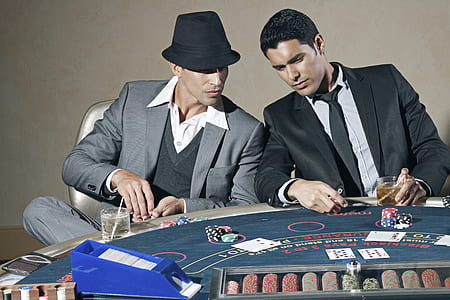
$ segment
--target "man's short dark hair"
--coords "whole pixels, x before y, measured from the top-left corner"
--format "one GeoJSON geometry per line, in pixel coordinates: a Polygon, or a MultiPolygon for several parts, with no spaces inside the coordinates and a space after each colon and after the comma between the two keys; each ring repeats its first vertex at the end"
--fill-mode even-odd
{"type": "Polygon", "coordinates": [[[307,44],[314,48],[314,37],[319,33],[315,24],[308,16],[298,11],[291,9],[283,9],[272,16],[263,28],[260,37],[260,47],[265,56],[268,48],[277,48],[279,42],[296,39],[302,44],[307,44]]]}

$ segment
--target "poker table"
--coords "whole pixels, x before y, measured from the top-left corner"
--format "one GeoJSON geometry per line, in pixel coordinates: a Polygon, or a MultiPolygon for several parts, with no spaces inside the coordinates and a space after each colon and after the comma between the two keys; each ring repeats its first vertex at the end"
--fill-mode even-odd
{"type": "MultiPolygon", "coordinates": [[[[442,207],[439,198],[430,199],[423,206],[397,207],[399,213],[410,213],[413,218],[413,225],[405,229],[387,229],[380,226],[381,210],[387,207],[372,206],[374,199],[359,199],[348,199],[352,205],[337,213],[328,213],[322,214],[296,207],[284,208],[274,208],[264,204],[212,210],[192,213],[190,217],[199,216],[207,216],[208,220],[159,229],[159,222],[168,219],[174,219],[175,216],[152,220],[144,224],[134,224],[132,230],[134,235],[110,242],[111,245],[174,260],[192,280],[202,285],[202,290],[193,298],[198,299],[208,299],[211,283],[211,273],[214,268],[227,268],[247,266],[258,267],[272,265],[297,265],[344,264],[349,262],[350,258],[346,257],[331,260],[326,250],[335,249],[350,248],[356,256],[351,259],[362,263],[369,262],[357,250],[368,248],[383,248],[389,257],[370,259],[370,263],[377,263],[446,260],[450,260],[450,247],[433,245],[444,235],[450,234],[450,209],[442,207]],[[220,225],[229,226],[239,237],[238,241],[229,243],[208,241],[204,228],[211,225],[220,225]],[[280,243],[277,246],[255,252],[232,247],[240,242],[252,240],[257,238],[262,238],[280,243]],[[364,241],[371,231],[395,231],[406,232],[400,241],[383,242],[379,241],[364,241]]],[[[66,256],[48,266],[34,272],[19,283],[67,282],[72,280],[70,256],[66,256]]],[[[59,252],[68,250],[85,239],[100,240],[100,234],[96,233],[65,243],[64,247],[59,246],[59,252]]],[[[58,244],[40,252],[47,254],[57,254],[58,244]]]]}

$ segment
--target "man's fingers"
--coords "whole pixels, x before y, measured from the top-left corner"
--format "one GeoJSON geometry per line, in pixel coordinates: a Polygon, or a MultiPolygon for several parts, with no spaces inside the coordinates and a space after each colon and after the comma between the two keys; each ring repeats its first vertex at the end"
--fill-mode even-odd
{"type": "Polygon", "coordinates": [[[409,171],[408,168],[402,168],[400,173],[397,179],[397,184],[401,184],[405,183],[408,178],[412,176],[409,175],[409,171]]]}
{"type": "Polygon", "coordinates": [[[147,211],[150,215],[150,213],[155,207],[154,204],[154,196],[151,189],[149,184],[143,186],[142,190],[145,197],[147,209],[147,211]]]}
{"type": "Polygon", "coordinates": [[[336,191],[332,187],[325,183],[318,181],[297,180],[289,187],[288,194],[290,194],[291,199],[297,199],[303,207],[308,208],[321,213],[328,212],[338,212],[342,209],[340,208],[348,206],[347,201],[336,191]]]}
{"type": "Polygon", "coordinates": [[[120,194],[122,197],[124,201],[125,207],[129,210],[131,214],[134,214],[134,212],[133,208],[129,194],[120,194]]]}
{"type": "Polygon", "coordinates": [[[127,207],[133,215],[137,218],[147,219],[149,217],[149,213],[154,207],[154,198],[148,181],[133,173],[125,170],[121,170],[113,176],[114,182],[117,187],[119,194],[125,199],[125,203],[127,207]]]}
{"type": "Polygon", "coordinates": [[[402,188],[396,196],[396,201],[401,201],[401,205],[412,205],[417,202],[422,198],[426,196],[426,192],[422,187],[419,182],[416,181],[414,177],[410,176],[409,177],[403,185],[402,188]]]}
{"type": "Polygon", "coordinates": [[[416,183],[415,179],[411,176],[408,175],[408,176],[401,186],[400,190],[395,197],[395,201],[398,202],[403,203],[407,200],[412,196],[414,196],[415,191],[414,190],[416,183]]]}
{"type": "Polygon", "coordinates": [[[328,198],[337,205],[341,207],[347,207],[348,205],[348,204],[345,198],[343,197],[337,192],[333,190],[331,194],[328,195],[328,198]]]}
{"type": "Polygon", "coordinates": [[[139,209],[139,213],[142,219],[144,219],[144,220],[148,218],[147,202],[144,194],[138,191],[137,191],[136,195],[137,203],[139,209]]]}
{"type": "Polygon", "coordinates": [[[141,213],[138,202],[137,197],[137,196],[134,190],[130,192],[130,200],[132,208],[133,214],[135,217],[139,218],[141,217],[141,213]]]}

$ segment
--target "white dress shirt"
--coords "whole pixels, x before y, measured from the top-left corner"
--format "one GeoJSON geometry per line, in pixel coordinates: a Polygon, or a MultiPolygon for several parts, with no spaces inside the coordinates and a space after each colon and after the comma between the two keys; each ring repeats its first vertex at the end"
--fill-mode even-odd
{"type": "MultiPolygon", "coordinates": [[[[170,118],[174,143],[177,153],[181,152],[193,139],[200,130],[205,127],[206,123],[210,123],[229,131],[229,128],[225,113],[223,109],[223,103],[221,99],[213,106],[208,106],[206,111],[180,123],[179,113],[179,109],[173,100],[174,90],[179,78],[175,75],[160,92],[147,106],[148,108],[157,106],[162,104],[167,103],[170,113],[170,118]]],[[[117,189],[111,190],[111,179],[115,172],[121,169],[117,169],[111,172],[107,178],[106,185],[110,192],[115,193],[117,189]]]]}
{"type": "Polygon", "coordinates": [[[179,113],[179,109],[173,100],[173,94],[176,84],[178,81],[178,77],[174,76],[157,96],[149,103],[147,107],[154,107],[162,104],[167,103],[170,111],[170,117],[175,149],[176,149],[177,153],[181,152],[193,139],[200,130],[205,127],[207,122],[229,131],[229,129],[226,117],[223,108],[223,102],[220,100],[216,105],[207,107],[207,111],[199,114],[191,118],[180,123],[179,113]]]}

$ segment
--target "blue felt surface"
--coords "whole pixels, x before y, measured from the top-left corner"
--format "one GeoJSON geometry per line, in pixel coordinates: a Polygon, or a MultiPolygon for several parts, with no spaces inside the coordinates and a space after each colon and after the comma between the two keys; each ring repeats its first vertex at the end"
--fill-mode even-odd
{"type": "MultiPolygon", "coordinates": [[[[196,299],[203,299],[209,291],[211,269],[215,267],[224,267],[296,264],[342,263],[347,261],[330,261],[325,250],[335,248],[352,248],[357,260],[365,262],[356,249],[383,247],[391,257],[387,259],[370,260],[374,262],[450,259],[450,247],[432,245],[444,234],[450,234],[450,209],[426,207],[397,207],[400,213],[411,213],[413,217],[413,225],[407,229],[394,231],[405,231],[406,235],[400,243],[364,242],[365,236],[371,231],[381,231],[388,230],[377,226],[383,207],[364,207],[348,207],[339,214],[321,214],[302,209],[281,211],[223,218],[192,223],[144,233],[110,243],[113,245],[145,253],[173,259],[195,281],[203,285],[201,293],[196,299]],[[227,225],[248,240],[260,237],[282,242],[282,245],[256,253],[235,249],[229,244],[213,244],[208,242],[204,229],[207,225],[227,225]]],[[[33,283],[54,282],[66,276],[71,271],[70,258],[69,256],[33,273],[19,283],[33,283]]]]}

